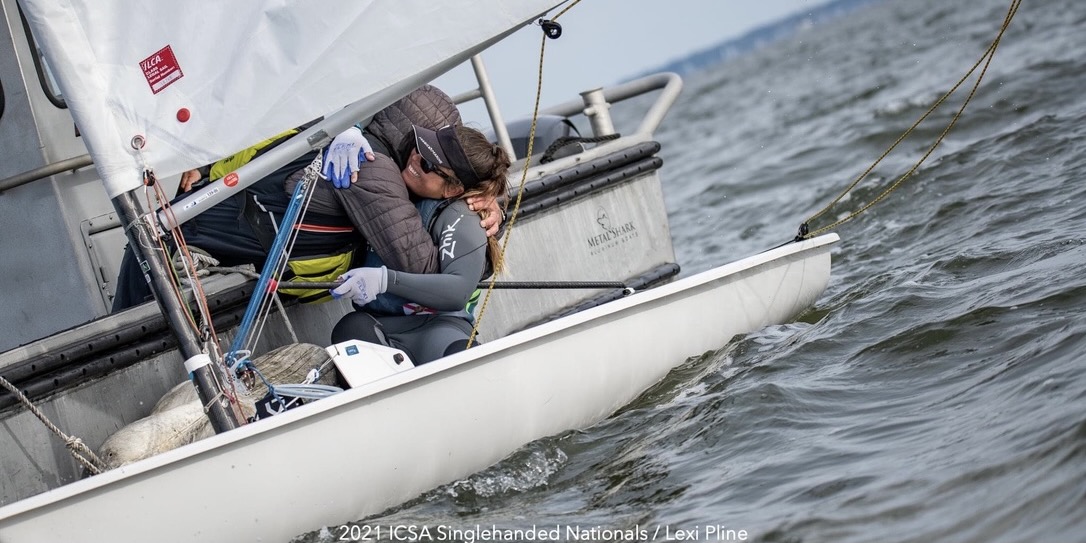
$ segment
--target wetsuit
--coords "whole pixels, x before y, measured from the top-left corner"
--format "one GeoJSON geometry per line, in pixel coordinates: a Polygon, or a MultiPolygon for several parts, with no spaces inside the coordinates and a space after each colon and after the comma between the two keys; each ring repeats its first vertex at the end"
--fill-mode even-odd
{"type": "Polygon", "coordinates": [[[474,322],[469,307],[479,281],[487,272],[487,240],[485,232],[464,200],[456,200],[439,211],[429,231],[439,250],[440,273],[418,274],[388,270],[387,295],[383,304],[370,304],[343,317],[332,330],[332,343],[356,339],[379,343],[406,351],[416,366],[465,349],[474,322]]]}

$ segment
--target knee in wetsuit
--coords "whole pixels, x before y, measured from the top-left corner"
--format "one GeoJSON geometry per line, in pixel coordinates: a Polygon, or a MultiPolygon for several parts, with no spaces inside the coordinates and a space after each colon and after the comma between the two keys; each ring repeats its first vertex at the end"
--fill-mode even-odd
{"type": "MultiPolygon", "coordinates": [[[[466,350],[468,346],[468,339],[461,339],[456,341],[455,341],[447,346],[442,356],[447,356],[466,350]]],[[[476,341],[476,346],[478,343],[476,341]]]]}
{"type": "Polygon", "coordinates": [[[333,344],[356,339],[363,341],[390,346],[381,324],[375,317],[363,311],[355,311],[344,316],[333,328],[331,338],[333,344]]]}

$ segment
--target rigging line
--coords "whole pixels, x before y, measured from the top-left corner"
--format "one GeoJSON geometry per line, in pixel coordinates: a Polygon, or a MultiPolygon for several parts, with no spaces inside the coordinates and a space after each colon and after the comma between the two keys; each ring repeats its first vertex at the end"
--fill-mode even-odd
{"type": "MultiPolygon", "coordinates": [[[[557,38],[561,34],[559,26],[557,34],[551,35],[544,23],[556,26],[556,20],[582,1],[575,0],[560,11],[549,21],[540,20],[539,22],[544,31],[542,34],[537,73],[536,93],[527,144],[525,161],[513,209],[500,247],[499,262],[504,262],[506,252],[522,201],[531,161],[533,151],[541,98],[545,50],[547,39],[557,38]]],[[[493,273],[490,278],[488,287],[481,303],[465,348],[469,348],[473,345],[496,283],[498,273],[493,273]]]]}
{"type": "MultiPolygon", "coordinates": [[[[169,227],[181,256],[182,268],[192,288],[193,296],[202,320],[207,327],[211,337],[215,337],[215,331],[213,326],[205,292],[198,278],[196,265],[169,201],[159,183],[155,183],[155,195],[169,223],[169,227]]],[[[194,328],[200,336],[199,324],[194,322],[194,328]]],[[[217,341],[213,342],[217,347],[217,341]]]]}
{"type": "MultiPolygon", "coordinates": [[[[164,205],[168,205],[168,199],[165,199],[153,170],[148,164],[142,150],[145,141],[140,135],[133,139],[132,144],[140,163],[143,177],[142,182],[146,203],[146,209],[152,210],[164,205]],[[152,190],[154,191],[154,195],[157,206],[152,203],[152,190]]],[[[160,230],[158,221],[149,214],[143,216],[155,241],[148,240],[147,248],[153,251],[159,251],[164,261],[170,262],[169,251],[163,239],[164,235],[160,230]]],[[[181,291],[180,281],[175,270],[170,266],[171,273],[169,282],[172,295],[184,309],[184,313],[194,333],[199,336],[199,328],[181,291]]]]}
{"type": "Polygon", "coordinates": [[[1012,0],[1010,7],[998,34],[984,53],[955,85],[941,97],[872,164],[829,204],[824,208],[809,218],[801,225],[799,234],[794,241],[811,238],[833,229],[851,220],[884,199],[895,190],[920,167],[941,143],[960,118],[966,107],[975,95],[994,56],[996,50],[1019,7],[1022,0],[1012,0]],[[933,144],[913,166],[873,200],[849,215],[831,224],[808,232],[808,225],[831,209],[873,171],[875,167],[922,123],[933,112],[945,102],[983,63],[983,66],[969,94],[952,119],[933,144]]]}
{"type": "MultiPolygon", "coordinates": [[[[251,347],[255,342],[252,325],[257,324],[261,331],[269,308],[266,286],[271,279],[280,271],[282,259],[282,254],[287,243],[287,238],[299,212],[301,203],[304,199],[304,191],[307,185],[305,177],[295,188],[286,211],[281,219],[283,227],[277,230],[273,243],[266,257],[264,265],[236,336],[230,350],[235,355],[240,351],[251,347]]],[[[320,161],[319,155],[313,160],[320,161]]]]}
{"type": "MultiPolygon", "coordinates": [[[[255,331],[250,336],[246,342],[244,349],[253,350],[261,337],[273,307],[279,308],[281,314],[286,322],[288,328],[297,342],[296,336],[290,323],[277,292],[267,292],[262,295],[262,299],[258,316],[255,322],[257,323],[255,331]]],[[[287,268],[288,259],[285,256],[280,259],[271,275],[272,278],[281,277],[287,268]]],[[[254,290],[253,296],[258,295],[254,290]]]]}
{"type": "MultiPolygon", "coordinates": [[[[158,222],[150,213],[143,217],[147,222],[153,238],[149,249],[161,253],[165,261],[170,261],[168,248],[163,240],[164,234],[160,231],[158,222]]],[[[184,308],[184,313],[191,328],[198,334],[198,327],[191,313],[191,309],[185,300],[180,288],[177,273],[170,265],[170,281],[171,295],[178,301],[180,306],[184,308]]],[[[144,169],[144,191],[147,209],[155,209],[162,204],[156,193],[155,200],[159,205],[152,201],[151,187],[157,185],[153,173],[150,169],[144,169]]]]}
{"type": "MultiPolygon", "coordinates": [[[[169,283],[173,295],[181,307],[195,335],[204,341],[203,350],[207,352],[207,339],[201,334],[190,307],[183,295],[177,270],[173,266],[157,218],[149,213],[144,216],[163,256],[164,262],[171,262],[169,283]]],[[[160,206],[169,208],[169,200],[162,191],[153,171],[148,165],[142,152],[143,140],[142,135],[133,139],[133,144],[141,164],[143,173],[144,193],[147,199],[147,209],[152,210],[160,206]],[[150,191],[147,189],[152,188],[159,206],[152,205],[150,191]],[[137,146],[137,138],[140,142],[137,146]]],[[[238,420],[244,420],[232,381],[230,389],[224,388],[217,371],[212,371],[211,376],[219,393],[204,406],[205,414],[209,409],[209,405],[220,397],[225,397],[238,420]]],[[[180,230],[175,217],[171,218],[174,228],[179,234],[180,230]]],[[[203,310],[201,305],[194,286],[193,291],[198,306],[203,310]]],[[[210,325],[210,314],[207,319],[210,325]]],[[[179,241],[183,244],[183,238],[179,241]]]]}
{"type": "MultiPolygon", "coordinates": [[[[254,291],[253,296],[260,294],[261,301],[255,322],[255,330],[249,334],[243,346],[245,350],[254,350],[262,335],[273,307],[279,307],[282,315],[287,318],[279,301],[278,294],[274,292],[259,293],[254,291]]],[[[266,261],[265,266],[272,266],[272,271],[269,277],[273,280],[282,276],[287,268],[288,255],[293,246],[293,237],[288,237],[287,247],[278,260],[273,264],[270,260],[266,261]]]]}
{"type": "Polygon", "coordinates": [[[295,188],[286,211],[281,219],[280,228],[266,259],[264,267],[261,273],[230,350],[231,354],[241,350],[241,346],[248,340],[255,320],[265,301],[269,283],[277,269],[289,236],[294,230],[293,226],[297,221],[305,195],[303,191],[310,190],[316,179],[322,163],[321,153],[317,153],[313,160],[305,169],[302,179],[295,188]]]}
{"type": "MultiPolygon", "coordinates": [[[[541,42],[537,78],[536,93],[531,123],[527,141],[526,155],[514,205],[500,248],[499,262],[504,262],[505,255],[523,198],[524,190],[531,162],[541,96],[545,48],[548,37],[545,32],[541,38],[541,42]]],[[[473,345],[496,283],[498,273],[492,273],[482,302],[479,306],[478,315],[475,319],[465,349],[469,348],[473,345]]],[[[581,0],[577,0],[558,14],[559,16],[581,0]]]]}
{"type": "Polygon", "coordinates": [[[564,8],[550,20],[554,21],[560,17],[579,3],[582,0],[575,0],[568,6],[564,8]]]}
{"type": "MultiPolygon", "coordinates": [[[[259,279],[259,274],[254,271],[250,265],[244,265],[242,266],[225,267],[219,266],[210,266],[206,269],[211,273],[224,273],[222,274],[237,273],[252,279],[259,279]]],[[[280,313],[283,317],[284,323],[287,326],[288,332],[291,336],[294,343],[300,342],[297,335],[290,320],[287,316],[285,307],[281,300],[281,297],[276,296],[273,300],[280,313]]]]}
{"type": "MultiPolygon", "coordinates": [[[[162,190],[161,184],[155,183],[156,195],[175,241],[182,268],[191,287],[194,300],[205,328],[201,329],[198,323],[192,323],[197,334],[203,341],[205,351],[212,355],[217,362],[221,362],[223,358],[206,293],[199,277],[196,263],[173,211],[170,201],[162,190]]],[[[174,273],[176,278],[176,269],[171,265],[174,273]]]]}
{"type": "MultiPolygon", "coordinates": [[[[160,251],[164,256],[166,261],[171,263],[169,267],[170,275],[169,283],[174,297],[183,308],[189,324],[196,335],[204,341],[203,350],[207,352],[207,339],[201,334],[190,307],[183,294],[177,270],[173,266],[165,242],[163,233],[159,229],[159,223],[153,214],[147,214],[145,217],[157,243],[160,251]]],[[[160,207],[169,208],[169,202],[150,168],[145,168],[144,173],[144,189],[147,200],[147,209],[154,209],[160,207]],[[158,206],[152,204],[149,190],[152,186],[154,190],[155,200],[158,206]]],[[[243,420],[232,380],[229,388],[225,387],[219,378],[218,372],[212,372],[211,377],[215,382],[216,388],[219,392],[212,401],[217,401],[218,396],[225,397],[236,415],[243,420]]],[[[176,219],[170,210],[174,228],[170,231],[179,231],[176,219]]],[[[209,407],[205,405],[204,409],[206,413],[209,407]]],[[[194,298],[196,298],[196,291],[194,287],[194,298]]],[[[178,242],[184,244],[183,238],[178,242]]],[[[196,305],[200,306],[199,298],[196,305]]]]}
{"type": "MultiPolygon", "coordinates": [[[[273,264],[268,259],[264,266],[274,265],[270,281],[276,281],[285,274],[289,266],[289,256],[292,252],[300,232],[294,226],[303,222],[306,213],[314,195],[316,186],[315,179],[309,179],[307,184],[307,178],[305,174],[299,182],[300,186],[304,186],[304,196],[298,218],[289,226],[290,230],[287,234],[287,245],[278,261],[273,264]]],[[[284,309],[278,292],[271,291],[262,293],[262,300],[257,320],[259,324],[256,330],[247,340],[243,348],[252,351],[262,334],[273,305],[277,307],[294,341],[298,341],[295,331],[284,309]]],[[[280,232],[280,227],[272,217],[272,227],[277,237],[280,232]]],[[[254,297],[257,292],[253,292],[254,297]]]]}
{"type": "MultiPolygon", "coordinates": [[[[142,143],[137,146],[134,138],[133,143],[143,168],[144,182],[144,191],[148,201],[147,209],[155,209],[156,206],[151,205],[148,187],[154,187],[155,196],[161,206],[168,206],[169,200],[162,191],[152,169],[148,166],[142,151],[142,143]]],[[[196,323],[189,305],[183,295],[177,271],[170,265],[170,284],[173,295],[182,307],[195,335],[199,337],[204,341],[203,350],[207,351],[207,342],[196,323]]],[[[209,405],[220,397],[225,397],[238,420],[244,421],[244,417],[237,399],[232,379],[230,389],[224,386],[217,371],[212,371],[211,376],[219,393],[204,406],[205,414],[209,409],[209,405]]],[[[157,241],[165,261],[170,262],[169,254],[162,235],[157,218],[148,214],[147,219],[157,241]]],[[[176,230],[180,231],[175,216],[173,220],[176,230]]],[[[196,290],[194,286],[194,298],[196,298],[196,290]]]]}
{"type": "MultiPolygon", "coordinates": [[[[170,262],[175,294],[184,307],[194,330],[203,343],[203,350],[210,355],[217,364],[225,361],[214,325],[206,295],[196,269],[195,263],[168,198],[163,191],[160,183],[153,183],[157,200],[165,215],[182,261],[182,267],[192,288],[193,298],[201,317],[209,332],[205,335],[193,318],[187,302],[180,291],[178,272],[170,262]]],[[[245,419],[238,401],[238,394],[234,379],[230,379],[227,386],[223,383],[219,372],[212,372],[211,376],[215,383],[220,395],[228,400],[239,421],[245,419]]],[[[147,171],[153,180],[153,172],[147,171]]],[[[160,244],[163,237],[159,236],[160,244]]],[[[209,408],[205,405],[205,411],[209,408]]]]}
{"type": "MultiPolygon", "coordinates": [[[[493,288],[500,289],[626,289],[631,288],[627,284],[617,281],[502,281],[493,283],[493,288]]],[[[333,289],[338,287],[343,283],[339,281],[280,281],[271,287],[275,289],[333,289]]],[[[492,284],[488,281],[481,281],[476,288],[486,288],[492,284]]]]}
{"type": "MultiPolygon", "coordinates": [[[[297,227],[304,222],[307,211],[317,191],[318,179],[311,180],[308,188],[306,200],[303,205],[300,216],[291,233],[292,237],[289,248],[286,254],[292,254],[294,246],[301,235],[301,230],[297,227]]],[[[298,343],[299,339],[295,331],[291,321],[282,303],[281,297],[276,290],[268,294],[274,302],[294,343],[298,343]]],[[[283,277],[289,270],[289,258],[285,256],[283,264],[283,269],[278,277],[283,277]]]]}
{"type": "Polygon", "coordinates": [[[67,435],[58,427],[36,406],[31,402],[29,398],[12,383],[3,377],[0,377],[0,387],[6,389],[52,432],[63,440],[72,456],[91,473],[96,475],[105,470],[106,465],[80,438],[67,435]]]}
{"type": "MultiPolygon", "coordinates": [[[[304,183],[304,194],[299,215],[289,227],[286,247],[275,266],[272,276],[272,280],[277,280],[285,274],[289,268],[289,260],[301,231],[296,226],[304,222],[305,215],[316,192],[317,178],[308,178],[306,173],[298,183],[304,183]]],[[[253,350],[260,339],[273,305],[277,307],[294,342],[298,342],[297,336],[283,306],[277,290],[269,289],[264,295],[258,320],[259,324],[256,330],[246,344],[245,349],[253,350]]],[[[273,219],[272,224],[278,236],[280,227],[273,219]]]]}

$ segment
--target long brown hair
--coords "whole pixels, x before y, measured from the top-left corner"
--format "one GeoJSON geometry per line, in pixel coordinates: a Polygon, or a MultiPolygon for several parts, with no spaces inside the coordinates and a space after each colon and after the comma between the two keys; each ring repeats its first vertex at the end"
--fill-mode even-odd
{"type": "MultiPolygon", "coordinates": [[[[474,171],[482,181],[476,186],[460,195],[461,199],[474,196],[501,198],[508,193],[507,176],[511,163],[508,153],[501,146],[491,143],[480,131],[464,126],[456,126],[456,135],[474,171]]],[[[501,272],[503,267],[500,245],[495,237],[488,237],[488,259],[495,274],[501,272]]],[[[486,210],[482,210],[479,215],[485,219],[490,213],[486,210]]]]}

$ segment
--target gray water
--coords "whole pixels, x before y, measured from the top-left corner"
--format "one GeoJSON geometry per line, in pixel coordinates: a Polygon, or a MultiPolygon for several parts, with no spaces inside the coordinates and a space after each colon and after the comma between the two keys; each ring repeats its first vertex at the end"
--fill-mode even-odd
{"type": "MultiPolygon", "coordinates": [[[[1086,211],[1082,207],[1086,169],[1086,38],[1086,1],[1028,0],[1021,6],[965,116],[929,160],[890,197],[839,229],[831,285],[815,307],[795,322],[749,334],[685,364],[629,406],[594,428],[535,442],[488,471],[436,490],[360,525],[604,528],[586,540],[657,540],[685,529],[698,540],[743,540],[781,542],[1086,542],[1086,322],[1078,313],[1086,298],[1086,211]]],[[[685,92],[656,136],[663,145],[665,190],[679,262],[687,276],[790,240],[800,223],[832,200],[980,58],[1001,25],[1010,0],[884,0],[686,78],[685,92]]],[[[875,169],[870,178],[829,214],[830,220],[858,209],[911,167],[937,138],[969,90],[965,88],[875,169]]],[[[325,528],[300,537],[300,541],[337,541],[344,532],[325,528]]],[[[638,120],[615,108],[620,131],[638,120]]]]}

